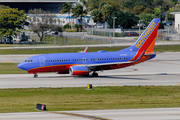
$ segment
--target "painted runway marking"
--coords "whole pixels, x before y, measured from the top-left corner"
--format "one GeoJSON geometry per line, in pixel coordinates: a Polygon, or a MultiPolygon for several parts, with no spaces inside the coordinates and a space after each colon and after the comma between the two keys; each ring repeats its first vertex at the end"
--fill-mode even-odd
{"type": "Polygon", "coordinates": [[[3,61],[3,63],[13,62],[12,61],[14,60],[10,60],[6,61],[3,61]]]}
{"type": "Polygon", "coordinates": [[[68,84],[57,84],[55,83],[51,85],[65,86],[82,86],[83,87],[87,85],[80,85],[68,84]]]}
{"type": "Polygon", "coordinates": [[[123,86],[121,84],[109,83],[109,84],[117,86],[123,86]]]}
{"type": "Polygon", "coordinates": [[[175,84],[179,86],[180,86],[180,82],[179,84],[175,84]]]}
{"type": "Polygon", "coordinates": [[[86,115],[73,113],[63,112],[50,112],[48,113],[53,113],[67,115],[79,117],[86,118],[94,120],[111,120],[113,119],[101,118],[103,117],[94,116],[86,115]]]}

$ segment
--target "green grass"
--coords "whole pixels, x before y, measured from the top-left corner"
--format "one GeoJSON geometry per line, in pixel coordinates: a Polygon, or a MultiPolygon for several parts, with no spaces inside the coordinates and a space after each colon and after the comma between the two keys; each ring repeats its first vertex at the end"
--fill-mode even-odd
{"type": "Polygon", "coordinates": [[[18,63],[0,63],[0,69],[1,67],[0,72],[0,74],[23,74],[28,72],[22,70],[17,67],[18,63]]]}
{"type": "Polygon", "coordinates": [[[162,45],[160,46],[155,46],[154,51],[159,52],[171,51],[175,52],[179,52],[180,50],[180,45],[162,45]]]}
{"type": "Polygon", "coordinates": [[[36,105],[38,103],[46,104],[47,109],[50,111],[55,111],[78,110],[82,110],[117,109],[126,109],[143,108],[176,107],[180,107],[180,86],[127,86],[119,87],[94,87],[94,90],[87,90],[83,87],[73,88],[32,88],[20,89],[22,88],[14,89],[0,89],[0,113],[13,112],[31,112],[35,111],[36,105]]]}
{"type": "MultiPolygon", "coordinates": [[[[85,47],[83,48],[67,48],[51,49],[13,49],[15,50],[11,49],[2,49],[0,50],[0,54],[40,54],[55,53],[72,53],[80,51],[82,51],[86,48],[85,47]]],[[[97,48],[95,47],[96,48],[90,47],[89,48],[89,52],[97,52],[99,50],[115,51],[125,48],[127,47],[100,47],[102,48],[98,47],[97,48]]]]}
{"type": "MultiPolygon", "coordinates": [[[[0,52],[1,55],[8,54],[41,54],[56,53],[72,53],[80,51],[82,51],[85,49],[83,48],[60,48],[56,49],[1,49],[0,52]]],[[[155,46],[155,47],[154,51],[157,52],[172,51],[176,52],[180,51],[180,45],[167,45],[165,46],[155,46]]],[[[129,46],[124,46],[122,47],[89,47],[89,52],[96,52],[100,50],[113,51],[117,51],[125,48],[129,46]]]]}

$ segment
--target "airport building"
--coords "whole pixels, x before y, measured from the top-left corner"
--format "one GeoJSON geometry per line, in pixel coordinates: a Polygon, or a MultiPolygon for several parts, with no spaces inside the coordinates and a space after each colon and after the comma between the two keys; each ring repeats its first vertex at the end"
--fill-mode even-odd
{"type": "MultiPolygon", "coordinates": [[[[47,20],[50,22],[47,23],[61,26],[64,26],[66,24],[70,24],[72,26],[75,24],[81,24],[80,19],[81,18],[75,18],[71,17],[72,13],[68,14],[46,14],[47,19],[48,18],[52,18],[52,22],[49,21],[51,20],[47,20]]],[[[45,17],[42,17],[45,15],[41,14],[26,14],[28,17],[29,22],[34,20],[36,25],[39,22],[43,22],[41,23],[45,22],[45,17]]],[[[82,25],[85,27],[93,25],[95,25],[94,20],[92,20],[90,15],[88,13],[87,17],[83,17],[82,20],[82,25]]]]}
{"type": "MultiPolygon", "coordinates": [[[[78,3],[80,3],[80,0],[0,0],[0,5],[3,5],[8,6],[12,8],[18,8],[20,10],[25,10],[27,17],[28,15],[29,20],[32,19],[36,19],[36,21],[43,22],[42,16],[44,15],[39,14],[35,15],[31,14],[28,14],[28,11],[32,9],[41,9],[45,11],[51,11],[49,12],[54,13],[53,21],[51,23],[53,24],[62,26],[66,24],[70,24],[71,26],[75,24],[80,24],[80,18],[73,18],[71,17],[72,13],[70,14],[59,14],[59,13],[61,10],[61,5],[67,2],[74,3],[74,5],[73,6],[78,3]]],[[[95,24],[93,20],[91,18],[89,14],[88,17],[82,19],[83,26],[87,27],[89,25],[93,25],[95,24]]]]}
{"type": "Polygon", "coordinates": [[[65,3],[67,2],[74,3],[81,2],[78,0],[0,0],[0,5],[10,6],[12,8],[18,8],[20,10],[25,10],[26,14],[28,11],[28,10],[37,8],[35,9],[37,9],[41,8],[42,10],[49,11],[53,13],[59,13],[61,9],[60,6],[65,3]]]}
{"type": "Polygon", "coordinates": [[[180,12],[172,12],[171,14],[175,15],[175,25],[174,26],[176,30],[180,31],[180,12]]]}

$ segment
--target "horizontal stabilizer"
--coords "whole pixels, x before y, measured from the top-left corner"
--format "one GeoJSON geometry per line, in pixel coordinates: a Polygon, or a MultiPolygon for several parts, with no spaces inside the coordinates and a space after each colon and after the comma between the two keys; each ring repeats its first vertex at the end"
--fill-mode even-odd
{"type": "Polygon", "coordinates": [[[155,55],[158,53],[146,53],[148,54],[144,54],[144,56],[148,56],[155,55]]]}

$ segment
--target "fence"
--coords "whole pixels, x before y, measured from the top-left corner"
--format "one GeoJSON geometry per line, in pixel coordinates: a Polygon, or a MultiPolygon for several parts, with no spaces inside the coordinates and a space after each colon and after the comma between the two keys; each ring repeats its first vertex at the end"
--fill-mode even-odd
{"type": "Polygon", "coordinates": [[[90,35],[104,36],[107,37],[123,37],[127,35],[124,33],[118,33],[114,31],[116,30],[110,29],[99,29],[91,28],[87,28],[87,34],[90,35]]]}
{"type": "Polygon", "coordinates": [[[160,40],[162,40],[171,41],[169,40],[173,41],[171,40],[178,41],[180,40],[180,31],[179,31],[173,28],[175,27],[171,26],[166,26],[165,29],[162,29],[158,31],[158,35],[157,39],[160,40]]]}
{"type": "MultiPolygon", "coordinates": [[[[38,34],[29,33],[25,34],[28,35],[30,39],[35,41],[36,42],[28,41],[13,43],[13,45],[14,49],[18,49],[22,47],[33,48],[37,47],[42,48],[47,46],[51,46],[51,48],[58,48],[58,46],[62,46],[79,45],[85,45],[83,46],[90,45],[94,45],[101,44],[102,46],[106,44],[114,46],[118,40],[118,43],[124,43],[126,44],[128,42],[125,38],[124,41],[121,39],[116,39],[116,41],[114,37],[112,41],[111,39],[111,37],[118,36],[116,33],[113,35],[112,29],[108,31],[107,30],[109,29],[94,29],[88,28],[87,30],[87,34],[92,34],[100,36],[100,35],[104,36],[108,36],[107,37],[100,37],[84,36],[74,36],[66,35],[68,36],[50,35],[45,35],[42,40],[41,42],[40,39],[37,35],[38,34]],[[115,42],[112,42],[113,41],[115,42]]],[[[180,41],[180,31],[175,30],[173,26],[168,26],[164,28],[166,29],[160,30],[158,32],[157,40],[160,41],[174,41],[175,44],[177,42],[175,41],[180,41]]],[[[139,31],[140,30],[134,29],[126,29],[128,30],[124,30],[124,34],[127,32],[133,32],[131,31],[138,33],[139,31]]],[[[120,36],[118,37],[124,37],[124,35],[123,34],[119,34],[120,36]]],[[[141,30],[141,34],[144,30],[141,30]]],[[[137,38],[139,35],[135,37],[137,38]]],[[[131,42],[133,42],[132,40],[131,42]]],[[[2,42],[2,39],[1,40],[2,42]]]]}
{"type": "Polygon", "coordinates": [[[104,39],[98,38],[98,39],[90,37],[85,37],[71,36],[67,36],[51,35],[47,35],[43,37],[42,41],[40,41],[40,38],[35,34],[31,35],[28,35],[31,40],[27,41],[22,41],[17,43],[13,43],[13,47],[17,49],[17,48],[24,47],[30,48],[32,47],[39,46],[40,48],[48,46],[52,46],[50,47],[57,46],[55,47],[60,46],[77,45],[89,45],[106,44],[111,44],[110,40],[108,39],[104,39]]]}
{"type": "MultiPolygon", "coordinates": [[[[124,37],[129,36],[127,34],[131,32],[136,33],[136,36],[140,36],[138,35],[139,33],[139,29],[101,29],[91,28],[87,28],[87,34],[90,35],[104,36],[107,37],[124,37]]],[[[145,30],[143,29],[141,29],[140,32],[141,33],[145,30]]]]}
{"type": "MultiPolygon", "coordinates": [[[[129,36],[126,34],[131,32],[132,34],[132,32],[137,33],[137,37],[139,36],[138,33],[139,35],[139,31],[141,35],[142,33],[145,29],[140,29],[140,32],[139,29],[122,29],[122,30],[118,32],[117,33],[115,28],[115,30],[113,29],[99,29],[91,28],[87,28],[87,34],[90,35],[104,36],[107,37],[124,37],[129,36]]],[[[180,31],[176,31],[178,30],[174,29],[174,26],[165,26],[165,28],[164,29],[160,29],[158,32],[158,34],[157,39],[159,40],[163,40],[167,41],[172,40],[176,40],[176,41],[180,40],[180,31]]]]}

